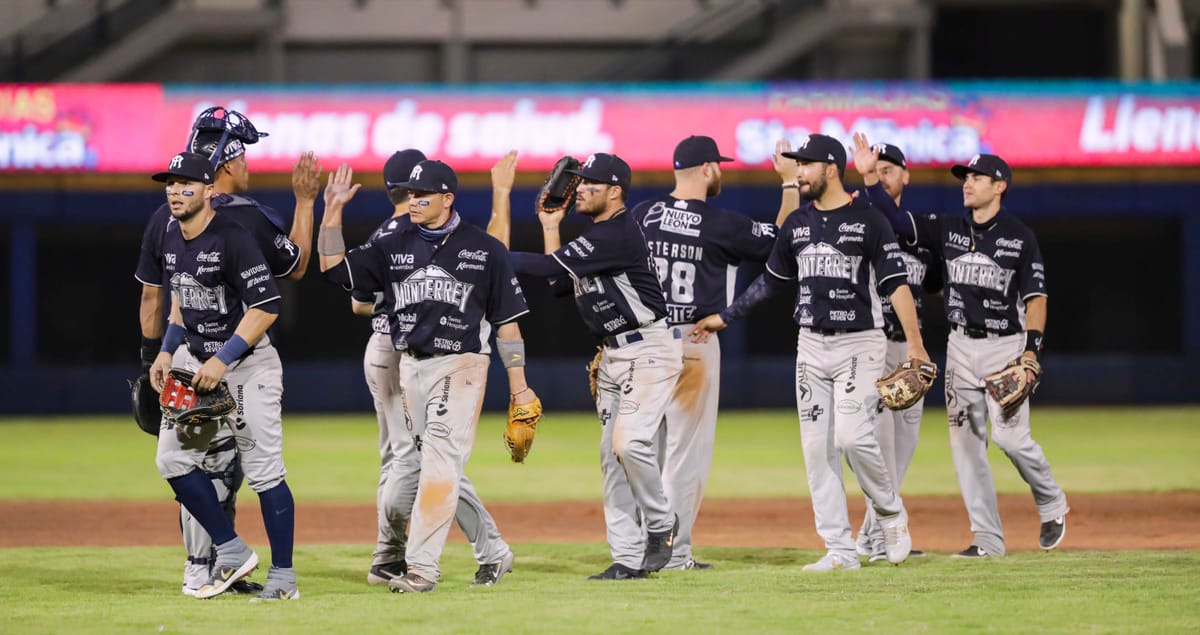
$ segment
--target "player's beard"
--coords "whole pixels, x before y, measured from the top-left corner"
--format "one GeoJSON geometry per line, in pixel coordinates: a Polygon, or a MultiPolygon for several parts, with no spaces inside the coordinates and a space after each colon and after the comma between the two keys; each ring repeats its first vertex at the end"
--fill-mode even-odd
{"type": "Polygon", "coordinates": [[[823,173],[816,181],[808,182],[808,190],[802,189],[805,182],[800,181],[802,198],[809,200],[819,200],[827,190],[827,180],[823,173]]]}
{"type": "Polygon", "coordinates": [[[184,205],[181,211],[176,213],[175,209],[171,209],[172,216],[181,223],[187,222],[198,214],[204,207],[204,198],[199,195],[184,199],[184,205]]]}

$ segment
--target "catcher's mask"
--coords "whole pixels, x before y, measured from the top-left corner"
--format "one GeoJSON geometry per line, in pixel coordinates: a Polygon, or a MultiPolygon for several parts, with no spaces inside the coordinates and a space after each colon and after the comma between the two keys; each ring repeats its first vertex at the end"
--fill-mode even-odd
{"type": "Polygon", "coordinates": [[[246,116],[236,111],[226,109],[222,106],[214,106],[203,111],[194,121],[188,144],[189,150],[207,156],[214,169],[226,162],[244,154],[246,145],[257,143],[261,139],[268,136],[268,133],[258,131],[246,116]]]}

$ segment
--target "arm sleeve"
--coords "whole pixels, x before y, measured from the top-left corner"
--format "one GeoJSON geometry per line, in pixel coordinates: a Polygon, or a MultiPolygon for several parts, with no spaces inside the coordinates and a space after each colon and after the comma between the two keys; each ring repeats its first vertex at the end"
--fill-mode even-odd
{"type": "Polygon", "coordinates": [[[248,232],[231,232],[227,239],[230,262],[230,267],[222,270],[228,284],[240,290],[243,303],[249,308],[261,308],[271,302],[279,300],[280,296],[276,283],[264,258],[248,232]]]}
{"type": "Polygon", "coordinates": [[[732,220],[727,224],[728,248],[729,252],[739,261],[746,260],[754,262],[766,262],[770,256],[776,241],[777,227],[769,223],[760,223],[742,215],[730,212],[729,216],[732,220]]]}
{"type": "Polygon", "coordinates": [[[488,299],[487,320],[493,324],[500,325],[514,320],[529,311],[523,291],[506,255],[506,251],[500,241],[496,241],[490,253],[493,264],[490,268],[491,292],[488,299]]]}
{"type": "Polygon", "coordinates": [[[1018,274],[1019,278],[1019,290],[1022,300],[1037,296],[1047,296],[1044,261],[1035,237],[1030,233],[1027,239],[1030,243],[1018,274]]]}
{"type": "Polygon", "coordinates": [[[510,252],[509,261],[512,270],[520,274],[544,278],[554,278],[561,277],[564,273],[564,268],[551,255],[528,253],[530,252],[510,252]]]}
{"type": "Polygon", "coordinates": [[[721,318],[727,324],[744,317],[769,298],[784,290],[789,286],[786,281],[772,275],[768,275],[764,273],[759,276],[732,304],[720,313],[721,318]]]}
{"type": "Polygon", "coordinates": [[[148,286],[159,287],[163,286],[162,245],[163,237],[170,214],[162,212],[164,208],[160,208],[151,217],[147,224],[143,234],[137,268],[135,272],[135,278],[143,284],[148,286]]]}
{"type": "Polygon", "coordinates": [[[921,245],[931,249],[935,247],[938,237],[938,222],[936,214],[920,215],[900,209],[880,182],[865,188],[868,199],[873,206],[880,210],[888,221],[894,233],[901,239],[912,245],[921,245]]]}

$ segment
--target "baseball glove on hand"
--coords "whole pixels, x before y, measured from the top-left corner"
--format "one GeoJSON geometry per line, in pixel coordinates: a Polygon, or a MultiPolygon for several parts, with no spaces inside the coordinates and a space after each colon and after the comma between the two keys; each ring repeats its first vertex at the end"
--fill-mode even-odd
{"type": "Polygon", "coordinates": [[[237,405],[229,390],[227,383],[223,380],[211,391],[200,393],[191,385],[194,373],[181,369],[170,369],[160,396],[160,406],[164,417],[176,425],[187,425],[215,421],[235,410],[237,405]]]}
{"type": "Polygon", "coordinates": [[[1038,387],[1042,370],[1038,362],[1028,357],[1022,356],[1009,362],[1004,369],[983,378],[986,391],[1001,408],[1005,420],[1016,414],[1021,405],[1038,387]],[[1033,373],[1032,381],[1028,376],[1027,370],[1033,373]]]}
{"type": "Polygon", "coordinates": [[[536,431],[536,427],[542,416],[543,409],[540,400],[535,397],[533,401],[525,404],[519,405],[514,401],[510,403],[504,437],[505,444],[513,461],[522,464],[530,452],[536,431]]]}
{"type": "Polygon", "coordinates": [[[891,372],[877,381],[876,386],[883,404],[891,410],[903,410],[913,406],[920,401],[932,386],[938,372],[937,366],[931,362],[910,358],[900,364],[891,372]]]}
{"type": "Polygon", "coordinates": [[[576,194],[576,189],[582,179],[578,176],[565,171],[579,168],[581,162],[570,156],[563,156],[556,163],[543,185],[538,198],[538,212],[549,213],[565,212],[573,205],[576,194]]]}
{"type": "Polygon", "coordinates": [[[598,397],[598,377],[602,356],[602,348],[597,346],[597,351],[594,357],[585,367],[588,372],[589,382],[589,388],[593,401],[596,401],[598,397]]]}

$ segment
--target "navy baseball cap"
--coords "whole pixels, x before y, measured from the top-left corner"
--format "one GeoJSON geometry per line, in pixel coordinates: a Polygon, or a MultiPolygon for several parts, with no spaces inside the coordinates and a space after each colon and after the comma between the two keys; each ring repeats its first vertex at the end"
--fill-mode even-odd
{"type": "Polygon", "coordinates": [[[403,184],[408,181],[414,167],[427,158],[424,153],[416,149],[407,149],[394,153],[386,162],[383,168],[383,175],[385,186],[389,189],[402,188],[403,184]]]}
{"type": "Polygon", "coordinates": [[[578,169],[565,170],[569,173],[578,175],[585,180],[620,186],[628,193],[631,182],[631,170],[628,164],[617,155],[604,153],[594,153],[588,157],[578,169]]]}
{"type": "Polygon", "coordinates": [[[452,194],[456,192],[458,181],[456,174],[451,167],[440,161],[427,159],[421,161],[414,166],[410,172],[407,181],[395,185],[416,192],[430,192],[446,194],[452,194]]]}
{"type": "Polygon", "coordinates": [[[906,159],[900,148],[894,145],[886,143],[878,143],[872,145],[872,149],[878,153],[878,159],[892,163],[902,168],[907,168],[906,159]]]}
{"type": "Polygon", "coordinates": [[[976,173],[1011,183],[1012,175],[1010,167],[1001,157],[991,154],[977,154],[965,165],[960,164],[952,166],[951,171],[956,178],[963,179],[970,173],[976,173]]]}
{"type": "Polygon", "coordinates": [[[733,161],[732,158],[721,156],[716,143],[711,137],[692,135],[679,142],[674,150],[673,161],[675,169],[683,169],[701,165],[710,162],[724,162],[733,161]]]}
{"type": "Polygon", "coordinates": [[[166,171],[157,173],[152,176],[153,181],[166,182],[172,178],[176,178],[201,182],[207,184],[212,184],[214,180],[213,173],[213,167],[206,156],[192,152],[182,152],[173,157],[166,171]]]}
{"type": "Polygon", "coordinates": [[[828,135],[815,133],[809,135],[806,139],[802,140],[796,150],[782,153],[781,155],[798,161],[823,162],[835,164],[840,173],[844,171],[847,159],[846,150],[840,141],[828,135]]]}

